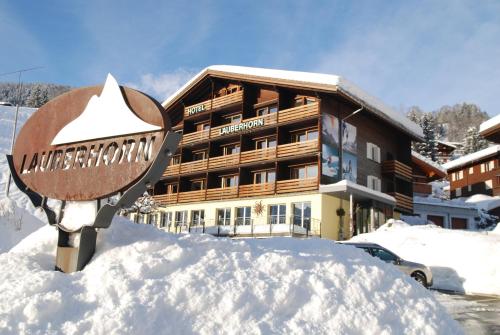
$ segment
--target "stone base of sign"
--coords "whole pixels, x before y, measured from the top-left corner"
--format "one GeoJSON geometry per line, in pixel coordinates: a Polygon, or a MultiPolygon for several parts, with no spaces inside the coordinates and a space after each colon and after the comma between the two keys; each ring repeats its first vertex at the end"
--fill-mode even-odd
{"type": "Polygon", "coordinates": [[[82,227],[79,231],[73,232],[67,232],[59,228],[58,231],[58,241],[56,257],[56,264],[55,269],[65,273],[69,273],[79,271],[83,269],[85,265],[89,262],[95,252],[97,232],[95,228],[89,227],[82,227]]]}

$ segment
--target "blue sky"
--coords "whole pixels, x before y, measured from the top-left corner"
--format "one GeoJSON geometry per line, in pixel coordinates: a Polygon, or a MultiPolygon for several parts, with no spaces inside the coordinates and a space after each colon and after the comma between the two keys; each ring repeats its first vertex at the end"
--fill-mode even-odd
{"type": "MultiPolygon", "coordinates": [[[[342,75],[398,110],[417,105],[428,111],[464,101],[475,103],[492,115],[500,114],[500,1],[270,1],[98,1],[37,1],[17,0],[0,2],[0,32],[3,43],[0,53],[0,73],[35,66],[44,66],[43,69],[24,74],[24,80],[49,82],[79,86],[102,84],[109,71],[123,84],[132,85],[162,100],[199,70],[212,64],[227,64],[329,73],[342,75]]],[[[0,76],[0,81],[15,81],[17,76],[0,76]]]]}

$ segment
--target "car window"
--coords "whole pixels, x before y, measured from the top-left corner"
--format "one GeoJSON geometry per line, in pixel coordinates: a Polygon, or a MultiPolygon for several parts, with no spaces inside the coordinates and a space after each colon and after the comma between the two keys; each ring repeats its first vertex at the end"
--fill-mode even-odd
{"type": "Polygon", "coordinates": [[[373,256],[377,257],[386,262],[392,262],[396,260],[396,256],[384,250],[376,248],[372,248],[372,252],[373,256]]]}
{"type": "Polygon", "coordinates": [[[371,255],[371,250],[370,252],[369,248],[361,247],[359,248],[371,255]]]}

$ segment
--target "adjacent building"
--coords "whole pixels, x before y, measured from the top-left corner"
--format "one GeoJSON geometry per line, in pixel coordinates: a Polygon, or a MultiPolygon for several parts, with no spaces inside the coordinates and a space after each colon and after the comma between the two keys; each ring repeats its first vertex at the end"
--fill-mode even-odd
{"type": "Polygon", "coordinates": [[[492,196],[500,195],[500,178],[498,161],[500,154],[500,145],[495,145],[474,153],[463,156],[461,158],[448,162],[442,166],[447,170],[450,186],[450,198],[466,197],[478,194],[482,194],[492,196]]]}
{"type": "Polygon", "coordinates": [[[168,231],[201,231],[217,235],[240,236],[268,236],[273,235],[306,236],[312,235],[335,239],[342,239],[374,229],[391,217],[397,217],[402,213],[411,214],[413,210],[413,197],[411,141],[422,140],[422,131],[418,126],[343,78],[332,75],[230,66],[212,66],[203,70],[167,100],[163,104],[172,122],[173,130],[183,134],[182,142],[162,178],[153,188],[154,199],[161,204],[160,211],[145,220],[155,222],[168,231]]]}

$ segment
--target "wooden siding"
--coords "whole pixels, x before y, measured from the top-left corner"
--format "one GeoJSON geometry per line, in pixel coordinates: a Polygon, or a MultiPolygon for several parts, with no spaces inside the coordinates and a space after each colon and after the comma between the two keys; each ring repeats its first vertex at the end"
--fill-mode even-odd
{"type": "Polygon", "coordinates": [[[411,212],[413,211],[413,198],[400,193],[394,192],[388,194],[392,196],[396,199],[396,208],[402,209],[406,211],[411,212]]]}
{"type": "Polygon", "coordinates": [[[234,104],[242,102],[243,98],[243,91],[240,91],[223,96],[201,102],[193,105],[187,106],[184,109],[184,117],[187,118],[191,116],[188,112],[189,109],[204,106],[204,111],[195,114],[199,114],[211,111],[212,110],[220,108],[234,104]]]}

